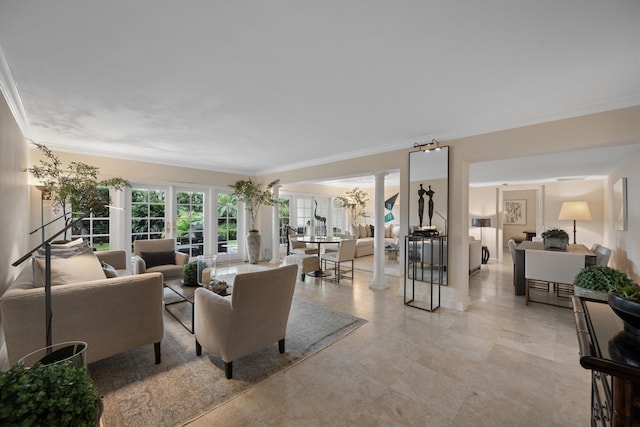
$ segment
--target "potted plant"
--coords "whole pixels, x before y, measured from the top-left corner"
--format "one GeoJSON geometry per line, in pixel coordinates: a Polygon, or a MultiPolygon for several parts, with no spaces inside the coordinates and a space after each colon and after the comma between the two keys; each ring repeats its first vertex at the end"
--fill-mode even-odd
{"type": "Polygon", "coordinates": [[[249,258],[250,263],[255,264],[258,262],[260,254],[260,237],[259,232],[256,228],[256,224],[257,216],[260,206],[273,206],[276,201],[273,196],[272,188],[279,183],[279,179],[273,181],[265,186],[258,183],[251,178],[244,180],[238,180],[231,186],[234,190],[233,195],[237,197],[239,201],[243,202],[247,211],[251,225],[247,238],[247,242],[249,258]]]}
{"type": "MultiPolygon", "coordinates": [[[[61,161],[46,145],[33,142],[34,146],[43,154],[44,158],[40,160],[38,165],[23,170],[40,181],[48,193],[55,213],[61,215],[65,222],[65,227],[73,221],[73,212],[69,211],[71,207],[78,210],[77,214],[87,215],[96,208],[109,205],[111,201],[107,193],[99,189],[106,187],[110,187],[120,190],[131,185],[123,178],[116,177],[102,180],[97,180],[99,168],[80,162],[71,162],[64,168],[61,161]]],[[[67,232],[65,231],[65,240],[67,240],[67,232]]]]}
{"type": "Polygon", "coordinates": [[[574,280],[574,294],[577,296],[586,297],[603,301],[607,301],[607,293],[633,284],[633,281],[624,273],[616,269],[607,266],[599,265],[592,265],[584,268],[577,274],[574,280]]]}
{"type": "Polygon", "coordinates": [[[197,261],[191,261],[184,266],[182,271],[183,275],[183,284],[186,286],[198,286],[197,275],[197,271],[198,267],[197,265],[197,261]]]}
{"type": "Polygon", "coordinates": [[[541,236],[544,241],[544,249],[557,249],[566,250],[568,245],[569,240],[569,236],[567,232],[563,230],[557,228],[553,228],[542,233],[541,236]]]}
{"type": "Polygon", "coordinates": [[[71,363],[66,362],[46,365],[38,364],[28,369],[19,364],[0,374],[0,425],[45,425],[68,426],[95,426],[99,424],[99,418],[101,414],[101,402],[95,386],[87,374],[85,368],[75,366],[71,363]]]}
{"type": "Polygon", "coordinates": [[[608,295],[608,303],[612,309],[624,322],[624,329],[634,335],[640,341],[640,288],[633,281],[632,284],[611,291],[608,295]]]}

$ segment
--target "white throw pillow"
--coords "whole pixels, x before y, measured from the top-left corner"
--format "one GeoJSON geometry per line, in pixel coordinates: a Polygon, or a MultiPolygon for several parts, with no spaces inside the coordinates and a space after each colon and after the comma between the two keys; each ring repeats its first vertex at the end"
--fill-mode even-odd
{"type": "MultiPolygon", "coordinates": [[[[93,252],[89,252],[69,258],[51,258],[51,282],[52,286],[63,284],[75,283],[96,280],[105,279],[105,275],[100,262],[93,252]]],[[[33,257],[34,283],[34,287],[45,287],[45,266],[46,262],[44,258],[37,257],[33,257]]]]}
{"type": "Polygon", "coordinates": [[[364,225],[359,225],[359,237],[361,238],[370,237],[370,230],[368,226],[364,225]]]}
{"type": "Polygon", "coordinates": [[[358,225],[357,224],[353,224],[351,227],[351,233],[354,239],[356,239],[360,237],[360,233],[359,231],[360,229],[358,225]]]}

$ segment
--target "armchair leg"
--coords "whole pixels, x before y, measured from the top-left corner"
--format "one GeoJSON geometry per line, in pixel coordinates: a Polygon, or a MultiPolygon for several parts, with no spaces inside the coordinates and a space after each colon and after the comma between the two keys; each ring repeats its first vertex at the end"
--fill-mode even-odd
{"type": "Polygon", "coordinates": [[[195,342],[196,350],[196,355],[199,356],[202,354],[202,347],[200,343],[199,343],[196,338],[195,342]]]}
{"type": "Polygon", "coordinates": [[[279,351],[280,353],[284,353],[285,351],[285,340],[284,338],[278,341],[279,351]]]}
{"type": "Polygon", "coordinates": [[[230,362],[224,362],[225,374],[227,379],[231,379],[232,377],[233,363],[232,361],[230,362]]]}
{"type": "Polygon", "coordinates": [[[305,273],[301,273],[302,282],[303,280],[304,282],[306,275],[305,273]]]}
{"type": "Polygon", "coordinates": [[[156,364],[160,364],[161,362],[161,343],[159,342],[155,343],[154,343],[155,363],[156,364]]]}

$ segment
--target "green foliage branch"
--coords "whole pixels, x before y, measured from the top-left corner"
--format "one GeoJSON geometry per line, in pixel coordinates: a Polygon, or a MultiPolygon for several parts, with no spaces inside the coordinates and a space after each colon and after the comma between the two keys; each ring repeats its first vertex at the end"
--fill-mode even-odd
{"type": "Polygon", "coordinates": [[[31,142],[42,153],[44,158],[39,160],[38,164],[22,170],[29,173],[40,182],[51,194],[51,202],[55,213],[64,215],[66,225],[72,221],[74,215],[87,215],[95,209],[111,204],[111,200],[107,192],[101,191],[101,187],[110,187],[120,190],[131,186],[128,180],[118,177],[98,180],[99,168],[80,162],[71,162],[65,167],[59,157],[43,144],[31,142]],[[77,208],[79,212],[70,212],[70,206],[77,208]]]}
{"type": "Polygon", "coordinates": [[[561,229],[555,228],[542,232],[541,236],[543,239],[550,238],[570,239],[569,238],[569,236],[567,232],[561,229]]]}
{"type": "Polygon", "coordinates": [[[258,183],[250,177],[248,179],[236,181],[233,185],[229,185],[234,189],[233,195],[237,197],[237,199],[245,204],[246,209],[249,214],[251,225],[251,230],[256,231],[256,222],[257,216],[260,206],[273,206],[276,202],[273,196],[273,187],[279,183],[279,179],[275,180],[264,186],[258,183]]]}
{"type": "Polygon", "coordinates": [[[337,200],[341,202],[343,207],[349,209],[351,216],[352,224],[356,224],[359,218],[366,218],[369,216],[366,211],[366,206],[369,199],[367,193],[357,187],[354,188],[354,189],[347,191],[345,195],[336,197],[337,200]]]}

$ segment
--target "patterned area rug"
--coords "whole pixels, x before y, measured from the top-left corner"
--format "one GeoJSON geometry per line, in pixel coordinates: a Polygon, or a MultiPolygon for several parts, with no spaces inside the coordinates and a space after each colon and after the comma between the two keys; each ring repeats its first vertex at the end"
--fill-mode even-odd
{"type": "Polygon", "coordinates": [[[219,405],[279,371],[300,361],[343,337],[367,321],[347,314],[335,312],[294,296],[287,329],[285,354],[279,354],[277,343],[269,348],[234,362],[233,380],[226,380],[224,373],[223,363],[204,349],[201,357],[196,357],[194,336],[165,312],[165,332],[162,344],[162,364],[154,365],[153,346],[148,346],[90,364],[89,371],[97,386],[104,403],[103,426],[174,426],[179,425],[219,405]]]}

